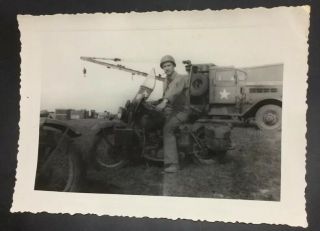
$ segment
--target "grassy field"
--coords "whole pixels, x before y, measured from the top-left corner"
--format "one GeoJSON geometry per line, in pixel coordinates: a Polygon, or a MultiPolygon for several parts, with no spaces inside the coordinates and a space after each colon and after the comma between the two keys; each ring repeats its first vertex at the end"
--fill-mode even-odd
{"type": "MultiPolygon", "coordinates": [[[[93,170],[88,171],[85,187],[83,187],[82,192],[99,193],[108,193],[142,195],[156,195],[219,198],[238,199],[261,200],[280,200],[281,156],[281,131],[271,133],[261,131],[254,128],[239,128],[235,127],[232,132],[232,139],[235,145],[235,149],[229,152],[225,158],[221,159],[217,158],[214,164],[205,166],[196,164],[190,160],[185,160],[182,164],[182,170],[176,174],[162,174],[162,166],[151,164],[142,160],[130,164],[122,169],[97,171],[93,170]]],[[[83,155],[90,155],[89,151],[91,146],[96,124],[104,122],[101,120],[72,120],[67,122],[83,133],[83,136],[76,140],[76,144],[83,155]]]]}

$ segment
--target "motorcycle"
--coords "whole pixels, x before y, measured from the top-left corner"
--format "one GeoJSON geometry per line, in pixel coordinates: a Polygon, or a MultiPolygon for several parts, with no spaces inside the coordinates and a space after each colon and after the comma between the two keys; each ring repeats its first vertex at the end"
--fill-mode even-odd
{"type": "MultiPolygon", "coordinates": [[[[154,73],[148,75],[140,87],[138,92],[132,101],[128,100],[124,107],[119,107],[118,120],[108,121],[104,123],[96,134],[91,151],[91,160],[101,168],[120,168],[124,166],[131,160],[137,158],[143,158],[151,161],[164,162],[163,147],[163,134],[162,129],[165,122],[165,117],[163,112],[157,110],[156,105],[162,101],[147,101],[155,87],[156,81],[156,77],[154,73]]],[[[199,107],[193,104],[196,100],[189,91],[189,105],[190,109],[193,113],[188,121],[180,125],[176,130],[177,145],[180,159],[189,156],[198,163],[203,164],[212,164],[214,161],[214,155],[218,154],[223,155],[227,152],[231,145],[230,135],[232,127],[229,123],[222,120],[215,120],[205,117],[204,107],[199,107]]],[[[191,85],[193,80],[191,74],[189,84],[191,85]]]]}

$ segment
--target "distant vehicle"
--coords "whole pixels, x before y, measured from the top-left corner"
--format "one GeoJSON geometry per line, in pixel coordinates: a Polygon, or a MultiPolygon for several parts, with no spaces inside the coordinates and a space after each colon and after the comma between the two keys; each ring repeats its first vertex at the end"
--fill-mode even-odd
{"type": "Polygon", "coordinates": [[[50,112],[46,110],[41,110],[40,113],[40,118],[44,118],[55,119],[55,113],[54,112],[50,112]]]}
{"type": "Polygon", "coordinates": [[[43,118],[47,118],[49,115],[49,111],[45,110],[41,110],[40,113],[40,117],[43,118]]]}

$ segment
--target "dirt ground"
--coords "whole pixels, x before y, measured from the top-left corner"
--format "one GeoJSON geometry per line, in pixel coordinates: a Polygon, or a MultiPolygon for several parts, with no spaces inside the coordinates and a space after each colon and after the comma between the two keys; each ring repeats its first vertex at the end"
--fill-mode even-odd
{"type": "MultiPolygon", "coordinates": [[[[99,171],[92,169],[88,172],[86,181],[80,192],[97,193],[148,195],[182,196],[191,197],[220,198],[236,199],[265,200],[280,201],[281,161],[281,131],[271,132],[264,132],[252,127],[245,128],[235,127],[232,132],[232,139],[236,148],[228,152],[226,158],[216,158],[216,162],[211,165],[199,165],[188,159],[184,160],[182,164],[182,170],[175,174],[162,174],[163,167],[143,160],[132,162],[122,169],[110,170],[101,170],[99,171]]],[[[83,155],[90,155],[89,151],[94,132],[95,124],[104,122],[101,120],[72,120],[67,122],[77,128],[84,135],[76,140],[76,144],[83,155]]]]}

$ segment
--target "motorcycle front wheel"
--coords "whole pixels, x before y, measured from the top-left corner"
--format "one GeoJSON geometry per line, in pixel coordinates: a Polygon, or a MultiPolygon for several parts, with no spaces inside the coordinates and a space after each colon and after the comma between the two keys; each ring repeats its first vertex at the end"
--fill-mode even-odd
{"type": "Polygon", "coordinates": [[[44,162],[38,159],[37,173],[35,183],[35,190],[56,191],[71,192],[75,192],[79,191],[79,187],[81,179],[81,162],[80,157],[77,152],[71,144],[67,147],[65,146],[61,149],[54,151],[49,147],[42,148],[47,152],[52,152],[50,159],[44,162]]]}
{"type": "Polygon", "coordinates": [[[95,160],[98,165],[100,168],[111,169],[115,169],[120,168],[126,165],[128,161],[127,157],[122,147],[117,147],[115,144],[114,134],[110,131],[97,136],[94,142],[93,147],[95,154],[95,160]]]}

